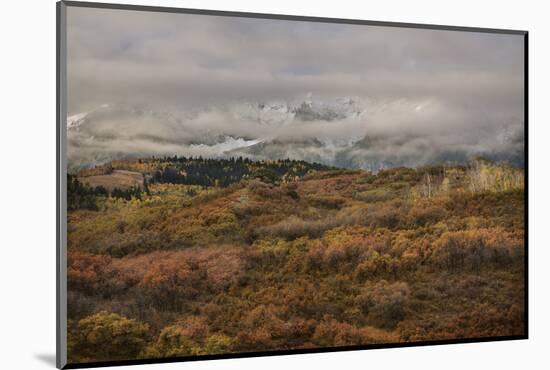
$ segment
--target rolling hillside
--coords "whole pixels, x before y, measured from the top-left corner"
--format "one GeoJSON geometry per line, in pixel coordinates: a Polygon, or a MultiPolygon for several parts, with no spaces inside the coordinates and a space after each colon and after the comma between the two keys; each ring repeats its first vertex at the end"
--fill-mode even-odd
{"type": "Polygon", "coordinates": [[[288,161],[210,160],[186,158],[148,159],[112,162],[106,167],[76,176],[80,179],[111,175],[126,171],[139,174],[145,180],[126,197],[115,196],[112,188],[99,191],[76,181],[74,199],[90,199],[69,211],[69,351],[74,362],[238,352],[513,335],[523,334],[524,224],[523,171],[481,160],[462,167],[440,166],[383,170],[376,174],[360,170],[342,170],[304,162],[288,161]]]}

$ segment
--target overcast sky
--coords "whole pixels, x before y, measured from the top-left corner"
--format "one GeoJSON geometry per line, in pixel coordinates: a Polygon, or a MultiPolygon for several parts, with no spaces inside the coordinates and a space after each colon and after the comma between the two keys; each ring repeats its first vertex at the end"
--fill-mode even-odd
{"type": "Polygon", "coordinates": [[[355,97],[379,104],[370,116],[372,129],[388,133],[404,131],[444,134],[461,132],[487,141],[505,127],[523,127],[524,94],[523,37],[519,35],[505,35],[481,33],[259,19],[68,7],[68,105],[69,115],[87,111],[106,103],[125,103],[184,109],[243,101],[290,100],[308,96],[318,99],[341,97],[355,97]]]}

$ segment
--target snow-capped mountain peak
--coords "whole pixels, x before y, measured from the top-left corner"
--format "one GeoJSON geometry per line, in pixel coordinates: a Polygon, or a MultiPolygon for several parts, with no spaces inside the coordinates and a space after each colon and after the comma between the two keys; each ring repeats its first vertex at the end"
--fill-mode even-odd
{"type": "Polygon", "coordinates": [[[104,104],[91,111],[84,112],[72,115],[67,117],[67,129],[72,130],[76,130],[86,122],[86,118],[91,114],[100,110],[109,108],[111,106],[108,104],[104,104]]]}

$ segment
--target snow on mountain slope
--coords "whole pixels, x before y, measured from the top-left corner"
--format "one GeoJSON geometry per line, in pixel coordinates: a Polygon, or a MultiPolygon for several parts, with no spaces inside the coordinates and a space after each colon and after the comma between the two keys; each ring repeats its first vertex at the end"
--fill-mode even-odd
{"type": "Polygon", "coordinates": [[[483,135],[469,135],[463,132],[460,116],[455,116],[437,101],[404,99],[388,100],[348,97],[314,98],[309,94],[304,98],[263,101],[238,101],[170,110],[122,104],[105,104],[93,110],[67,116],[69,165],[75,168],[89,166],[118,158],[145,156],[178,155],[212,157],[244,156],[254,159],[292,158],[344,167],[376,170],[387,167],[424,165],[443,161],[464,162],[478,154],[523,165],[523,140],[521,123],[510,124],[506,130],[495,131],[489,127],[483,135]],[[440,117],[455,121],[462,132],[434,130],[440,117]],[[497,134],[498,140],[492,140],[497,134]]]}
{"type": "Polygon", "coordinates": [[[67,117],[67,128],[70,129],[76,129],[85,122],[84,118],[85,119],[89,112],[85,112],[83,113],[77,114],[67,117]]]}
{"type": "Polygon", "coordinates": [[[75,114],[67,117],[67,129],[72,130],[76,130],[86,122],[86,118],[91,114],[100,110],[103,110],[109,108],[109,104],[104,104],[99,107],[91,111],[75,114]]]}

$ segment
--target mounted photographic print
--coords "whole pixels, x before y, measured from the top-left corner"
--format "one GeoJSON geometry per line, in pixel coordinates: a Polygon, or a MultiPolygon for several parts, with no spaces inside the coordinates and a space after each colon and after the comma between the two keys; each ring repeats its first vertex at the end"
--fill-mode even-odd
{"type": "Polygon", "coordinates": [[[76,2],[60,2],[58,12],[58,368],[68,368],[363,349],[527,338],[527,31],[500,30],[76,2]]]}

